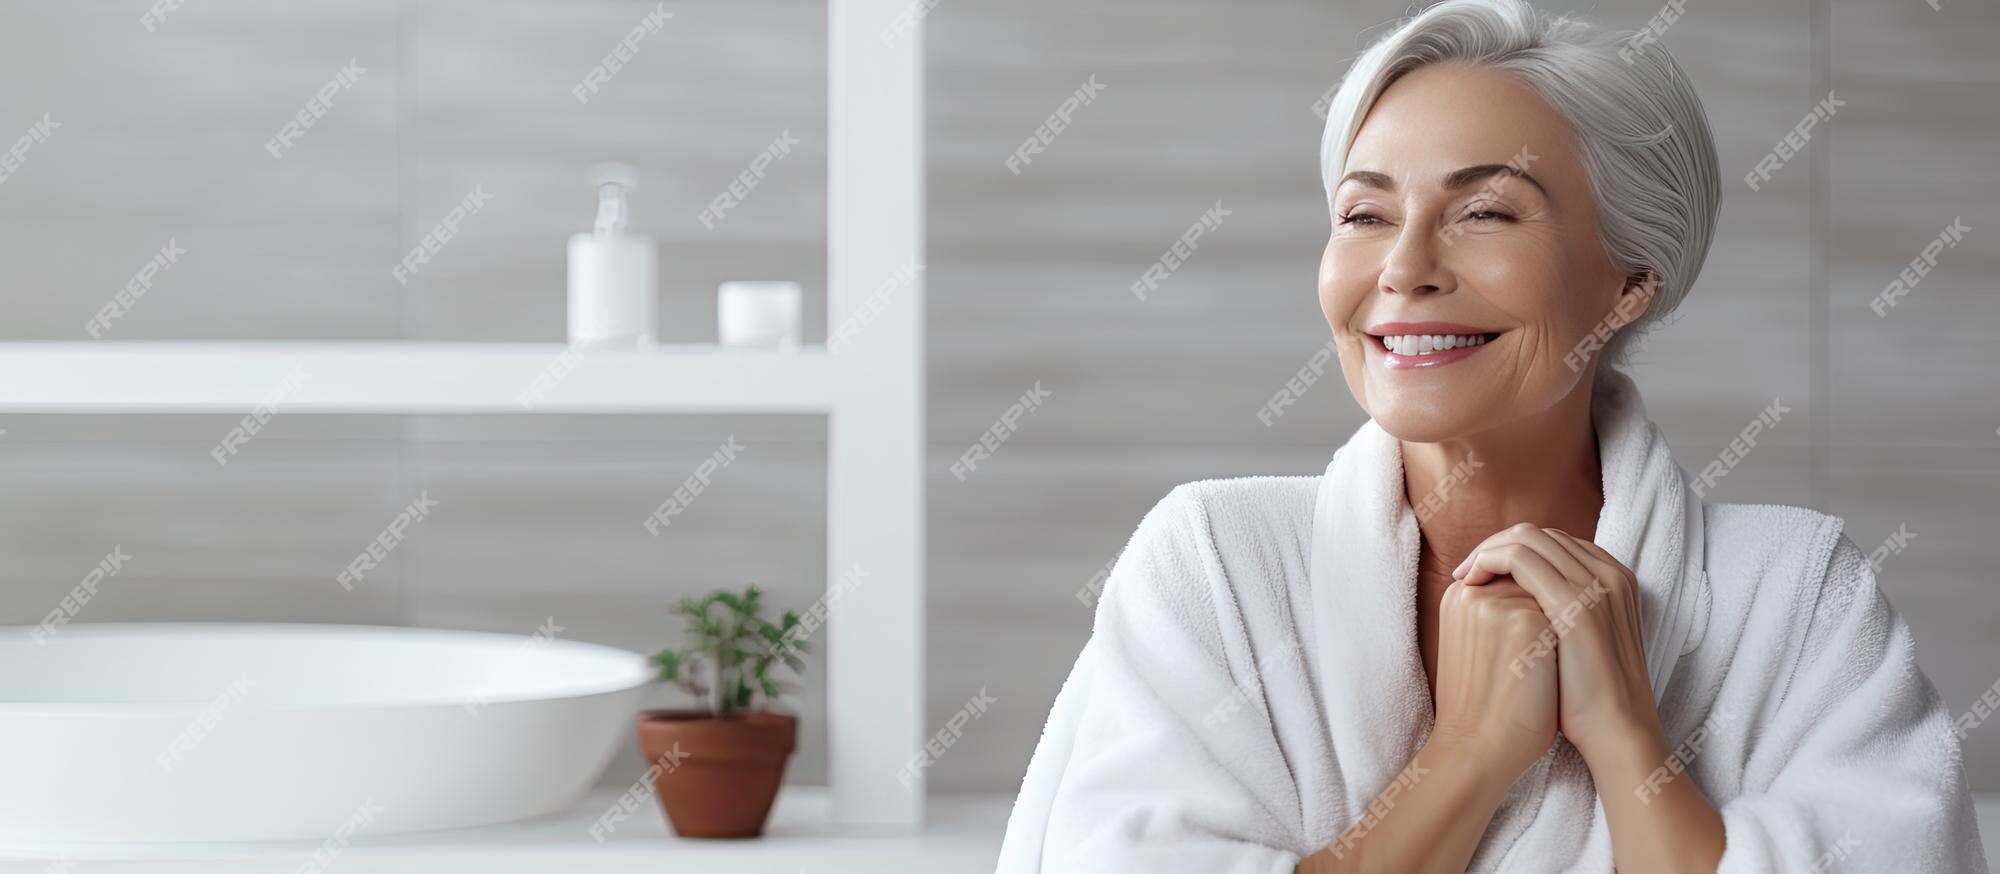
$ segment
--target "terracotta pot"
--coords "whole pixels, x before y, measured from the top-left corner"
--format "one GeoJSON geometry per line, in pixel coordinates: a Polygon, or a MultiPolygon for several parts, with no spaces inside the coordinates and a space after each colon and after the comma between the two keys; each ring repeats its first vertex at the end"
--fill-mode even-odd
{"type": "Polygon", "coordinates": [[[797,717],[766,711],[751,711],[723,719],[698,711],[653,710],[642,713],[637,728],[640,751],[654,767],[649,766],[658,799],[674,831],[683,837],[736,838],[761,836],[787,763],[796,745],[797,717]]]}

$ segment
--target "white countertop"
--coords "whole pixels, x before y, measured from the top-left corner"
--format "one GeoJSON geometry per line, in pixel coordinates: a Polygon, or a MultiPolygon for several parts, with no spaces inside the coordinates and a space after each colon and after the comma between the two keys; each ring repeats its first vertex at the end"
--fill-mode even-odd
{"type": "MultiPolygon", "coordinates": [[[[498,826],[371,838],[362,833],[323,869],[329,874],[431,874],[535,872],[586,872],[590,874],[670,874],[674,872],[810,872],[814,874],[883,874],[992,871],[1012,797],[934,794],[927,805],[927,824],[916,830],[837,827],[829,822],[830,799],[824,787],[789,786],[782,790],[764,838],[744,840],[699,840],[674,837],[653,798],[599,842],[589,830],[624,790],[609,786],[596,788],[576,807],[557,815],[498,826]]],[[[295,874],[319,846],[315,843],[288,843],[95,846],[70,850],[65,865],[48,859],[0,861],[0,870],[12,874],[93,874],[122,871],[236,874],[295,874]]]]}
{"type": "MultiPolygon", "coordinates": [[[[1012,797],[935,794],[928,803],[928,824],[912,832],[833,827],[828,821],[829,800],[823,787],[787,787],[782,793],[764,838],[738,841],[690,840],[673,837],[655,805],[637,812],[600,843],[589,834],[589,826],[613,804],[621,789],[602,786],[573,809],[559,815],[502,826],[357,840],[324,868],[330,874],[510,874],[514,872],[582,872],[589,874],[672,874],[676,872],[809,872],[813,874],[948,874],[992,871],[1012,797]]],[[[90,874],[139,870],[154,874],[296,874],[316,846],[305,842],[238,845],[170,845],[72,852],[66,862],[0,860],[0,872],[11,874],[90,874]]],[[[1977,796],[1978,815],[1991,869],[2000,869],[2000,793],[1977,796]]]]}

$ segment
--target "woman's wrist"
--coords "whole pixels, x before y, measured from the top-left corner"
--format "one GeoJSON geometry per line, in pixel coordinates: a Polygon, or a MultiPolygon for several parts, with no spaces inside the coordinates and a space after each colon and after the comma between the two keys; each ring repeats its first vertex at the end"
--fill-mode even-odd
{"type": "Polygon", "coordinates": [[[1714,871],[1726,844],[1725,826],[1719,813],[1685,770],[1696,750],[1671,747],[1655,719],[1650,727],[1642,725],[1604,739],[1598,746],[1583,752],[1607,818],[1618,868],[1643,874],[1668,871],[1714,871]]]}
{"type": "Polygon", "coordinates": [[[1433,729],[1418,757],[1429,769],[1433,763],[1474,777],[1480,796],[1491,794],[1496,803],[1545,750],[1536,751],[1519,742],[1491,730],[1440,724],[1433,729]]]}
{"type": "Polygon", "coordinates": [[[1634,727],[1616,736],[1601,739],[1589,747],[1577,746],[1590,771],[1601,798],[1627,798],[1639,790],[1653,772],[1662,768],[1672,769],[1670,773],[1679,773],[1669,759],[1673,752],[1663,737],[1654,736],[1634,727]]]}
{"type": "Polygon", "coordinates": [[[1518,775],[1482,740],[1448,730],[1434,731],[1407,764],[1364,810],[1354,812],[1356,821],[1332,843],[1298,863],[1296,874],[1347,874],[1377,871],[1416,872],[1464,871],[1489,822],[1518,775]]]}
{"type": "Polygon", "coordinates": [[[1634,771],[1641,777],[1660,765],[1670,750],[1663,729],[1655,713],[1623,717],[1574,736],[1566,733],[1565,738],[1577,749],[1594,774],[1601,773],[1627,775],[1634,771]]]}

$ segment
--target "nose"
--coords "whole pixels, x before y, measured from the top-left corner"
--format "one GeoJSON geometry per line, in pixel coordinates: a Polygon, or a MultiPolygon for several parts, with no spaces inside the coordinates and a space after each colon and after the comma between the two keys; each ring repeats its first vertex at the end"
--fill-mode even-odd
{"type": "Polygon", "coordinates": [[[1408,221],[1385,259],[1378,282],[1379,290],[1387,294],[1423,295],[1449,292],[1455,289],[1455,279],[1442,261],[1439,249],[1447,243],[1439,234],[1432,231],[1427,222],[1408,221]]]}

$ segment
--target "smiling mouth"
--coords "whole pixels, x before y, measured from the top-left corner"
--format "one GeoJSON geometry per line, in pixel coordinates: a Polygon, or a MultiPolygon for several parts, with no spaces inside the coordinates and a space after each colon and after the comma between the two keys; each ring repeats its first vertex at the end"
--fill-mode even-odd
{"type": "Polygon", "coordinates": [[[1401,357],[1420,358],[1462,349],[1468,350],[1485,344],[1498,337],[1498,333],[1478,333],[1474,334],[1407,334],[1373,335],[1375,342],[1384,351],[1401,357]]]}

